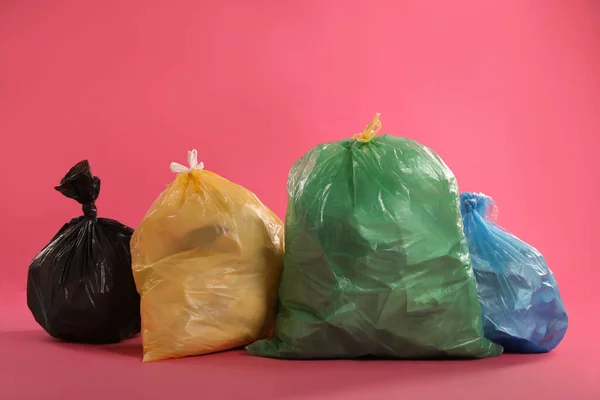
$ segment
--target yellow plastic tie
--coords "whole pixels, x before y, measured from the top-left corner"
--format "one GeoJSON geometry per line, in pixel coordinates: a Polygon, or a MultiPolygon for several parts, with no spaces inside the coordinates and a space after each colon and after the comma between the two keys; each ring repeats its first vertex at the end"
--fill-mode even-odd
{"type": "Polygon", "coordinates": [[[379,132],[382,127],[381,122],[379,118],[381,113],[376,113],[374,119],[368,124],[363,132],[353,135],[353,139],[361,142],[366,143],[372,140],[379,132]]]}

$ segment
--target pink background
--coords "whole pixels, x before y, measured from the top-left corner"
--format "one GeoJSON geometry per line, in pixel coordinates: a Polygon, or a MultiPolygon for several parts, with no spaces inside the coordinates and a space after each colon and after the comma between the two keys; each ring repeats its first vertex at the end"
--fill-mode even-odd
{"type": "Polygon", "coordinates": [[[211,398],[289,398],[339,398],[347,399],[458,396],[465,398],[600,398],[599,345],[597,340],[600,268],[597,263],[599,213],[593,208],[599,199],[600,57],[600,2],[579,0],[363,1],[306,0],[102,1],[0,1],[0,177],[2,181],[0,247],[0,391],[6,399],[37,398],[73,398],[84,389],[89,400],[119,393],[137,398],[186,398],[186,394],[211,398]],[[64,223],[80,213],[80,206],[52,189],[74,163],[86,157],[103,183],[98,205],[99,213],[135,227],[164,186],[173,179],[168,163],[186,161],[187,150],[196,147],[207,168],[249,188],[283,218],[286,204],[285,183],[290,164],[317,143],[346,138],[363,129],[377,111],[382,113],[383,132],[415,139],[438,151],[457,176],[461,190],[483,191],[493,196],[500,207],[500,223],[544,253],[559,282],[572,323],[564,341],[554,353],[536,357],[509,356],[473,363],[367,363],[345,362],[299,363],[255,359],[236,353],[142,365],[138,341],[107,348],[71,346],[51,341],[35,324],[25,306],[24,290],[28,263],[64,223]]]}

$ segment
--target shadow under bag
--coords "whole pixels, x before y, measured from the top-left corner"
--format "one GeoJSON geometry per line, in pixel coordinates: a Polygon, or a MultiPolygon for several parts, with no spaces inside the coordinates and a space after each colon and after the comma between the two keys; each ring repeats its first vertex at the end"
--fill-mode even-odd
{"type": "Polygon", "coordinates": [[[140,301],[132,275],[129,242],[134,230],[112,219],[98,218],[95,204],[100,188],[100,179],[92,175],[88,161],[84,160],[74,166],[55,189],[67,197],[74,199],[82,204],[84,215],[73,219],[65,224],[45,248],[34,258],[29,267],[27,286],[27,303],[35,319],[51,336],[72,342],[95,343],[114,343],[140,332],[140,301]]]}
{"type": "Polygon", "coordinates": [[[462,193],[460,197],[464,228],[469,247],[470,255],[475,275],[480,303],[482,307],[484,331],[487,338],[503,346],[506,352],[521,353],[543,353],[554,349],[565,335],[568,324],[568,318],[559,292],[557,283],[544,258],[537,250],[494,223],[489,217],[493,219],[496,213],[495,205],[492,199],[484,194],[472,193],[462,193]]]}

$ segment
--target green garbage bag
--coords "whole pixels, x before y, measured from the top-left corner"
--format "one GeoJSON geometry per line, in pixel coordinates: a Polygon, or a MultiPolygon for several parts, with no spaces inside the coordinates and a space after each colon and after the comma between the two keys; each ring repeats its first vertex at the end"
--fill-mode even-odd
{"type": "Polygon", "coordinates": [[[246,347],[250,354],[274,358],[307,359],[355,358],[366,356],[409,359],[480,358],[501,355],[502,349],[484,338],[480,307],[460,215],[457,183],[451,171],[435,153],[415,141],[386,135],[375,137],[381,126],[378,115],[363,133],[339,142],[322,144],[311,150],[294,164],[289,175],[288,188],[289,200],[285,224],[285,262],[280,288],[278,316],[273,337],[258,341],[246,347]]]}

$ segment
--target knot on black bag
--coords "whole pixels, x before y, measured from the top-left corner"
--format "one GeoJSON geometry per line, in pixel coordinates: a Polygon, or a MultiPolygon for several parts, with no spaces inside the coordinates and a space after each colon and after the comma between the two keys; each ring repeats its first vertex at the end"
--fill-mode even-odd
{"type": "Polygon", "coordinates": [[[84,216],[91,218],[96,218],[97,214],[97,209],[94,203],[89,203],[87,204],[83,204],[82,207],[82,211],[83,209],[84,216]]]}
{"type": "Polygon", "coordinates": [[[55,189],[65,196],[73,199],[82,204],[82,209],[85,217],[96,218],[97,214],[97,210],[95,205],[95,201],[98,197],[100,189],[101,180],[97,177],[92,175],[88,160],[83,160],[71,168],[55,189]]]}

